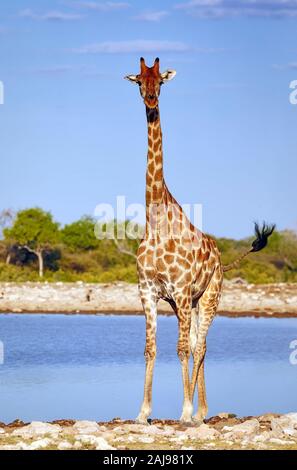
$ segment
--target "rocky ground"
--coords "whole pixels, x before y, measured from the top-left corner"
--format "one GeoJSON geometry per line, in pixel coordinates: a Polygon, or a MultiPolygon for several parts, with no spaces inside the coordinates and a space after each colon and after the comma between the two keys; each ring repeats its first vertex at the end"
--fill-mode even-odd
{"type": "MultiPolygon", "coordinates": [[[[143,313],[138,293],[137,285],[120,282],[111,284],[87,284],[82,282],[72,283],[49,283],[45,282],[39,283],[25,282],[27,283],[0,283],[0,312],[58,313],[117,313],[136,314],[143,313]]],[[[297,284],[272,284],[258,285],[248,284],[239,278],[231,281],[225,280],[224,283],[222,296],[218,311],[218,315],[239,316],[256,316],[297,317],[297,284]]],[[[166,314],[173,314],[172,309],[165,301],[159,301],[158,312],[166,314]]]]}
{"type": "Polygon", "coordinates": [[[51,423],[37,422],[26,424],[20,421],[15,421],[8,425],[0,422],[0,450],[123,450],[158,450],[179,449],[184,450],[249,449],[266,450],[270,449],[297,450],[297,412],[284,415],[268,414],[257,417],[238,418],[234,415],[225,413],[211,418],[199,426],[195,425],[188,426],[182,425],[177,421],[154,420],[148,425],[136,424],[132,421],[123,421],[117,418],[110,422],[103,422],[62,420],[51,423]]]}

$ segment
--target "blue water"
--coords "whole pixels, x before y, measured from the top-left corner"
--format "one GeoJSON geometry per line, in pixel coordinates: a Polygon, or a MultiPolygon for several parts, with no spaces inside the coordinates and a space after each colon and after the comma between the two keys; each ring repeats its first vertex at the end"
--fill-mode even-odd
{"type": "MultiPolygon", "coordinates": [[[[133,419],[138,413],[143,391],[144,365],[143,355],[145,323],[143,317],[132,316],[54,315],[11,315],[0,315],[0,339],[5,347],[4,364],[0,365],[0,421],[8,422],[18,418],[25,421],[38,420],[52,420],[61,418],[107,420],[117,417],[133,419]]],[[[217,317],[209,331],[206,364],[206,378],[209,406],[209,416],[225,411],[243,415],[253,415],[268,412],[284,412],[297,411],[297,366],[290,363],[290,343],[297,338],[297,319],[256,319],[252,318],[234,319],[217,317]]],[[[176,354],[177,326],[176,318],[160,316],[158,320],[158,353],[154,377],[152,417],[178,418],[181,412],[182,398],[182,386],[180,365],[176,354]]]]}

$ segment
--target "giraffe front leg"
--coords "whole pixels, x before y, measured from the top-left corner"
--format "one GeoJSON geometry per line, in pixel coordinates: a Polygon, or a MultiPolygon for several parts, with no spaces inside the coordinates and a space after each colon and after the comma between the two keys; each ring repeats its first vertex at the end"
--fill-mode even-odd
{"type": "MultiPolygon", "coordinates": [[[[195,353],[198,336],[198,321],[199,309],[198,305],[194,308],[192,308],[191,315],[190,339],[190,342],[191,352],[194,360],[194,355],[195,353]]],[[[193,421],[198,422],[198,418],[197,414],[193,416],[193,421]]],[[[199,396],[199,391],[198,393],[198,401],[200,407],[199,396]]]]}
{"type": "Polygon", "coordinates": [[[146,320],[146,339],[145,352],[144,352],[146,364],[145,373],[144,396],[140,412],[136,420],[137,423],[147,424],[147,420],[151,413],[152,409],[152,389],[153,373],[156,355],[156,337],[157,315],[157,302],[156,295],[151,292],[148,294],[140,296],[143,304],[146,320]]]}
{"type": "Polygon", "coordinates": [[[190,337],[191,315],[191,299],[190,294],[186,296],[182,296],[175,299],[176,303],[179,328],[179,335],[177,348],[178,356],[181,362],[182,369],[183,389],[183,394],[184,392],[182,414],[179,420],[183,423],[192,423],[192,417],[193,407],[190,389],[189,367],[190,345],[190,337]]]}
{"type": "Polygon", "coordinates": [[[193,417],[194,422],[198,424],[202,424],[202,423],[206,417],[208,412],[208,406],[206,396],[205,378],[204,373],[204,364],[206,349],[206,343],[205,346],[202,351],[202,357],[201,364],[198,371],[198,397],[199,403],[197,412],[193,417]]]}

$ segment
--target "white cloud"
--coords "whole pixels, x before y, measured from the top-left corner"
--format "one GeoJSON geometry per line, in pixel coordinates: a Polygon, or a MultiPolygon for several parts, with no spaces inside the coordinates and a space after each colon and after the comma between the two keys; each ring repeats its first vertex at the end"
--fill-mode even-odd
{"type": "Polygon", "coordinates": [[[76,1],[71,3],[73,6],[77,6],[77,7],[95,11],[112,11],[125,9],[131,6],[130,5],[130,4],[126,2],[114,2],[108,1],[104,2],[86,1],[76,1]]]}
{"type": "Polygon", "coordinates": [[[174,7],[177,9],[184,10],[188,13],[198,18],[213,18],[238,17],[242,16],[247,17],[278,18],[284,18],[297,17],[297,0],[217,0],[192,0],[178,4],[174,7]]]}
{"type": "Polygon", "coordinates": [[[133,53],[141,53],[164,52],[185,52],[190,50],[190,47],[186,44],[182,42],[177,41],[155,40],[140,40],[122,41],[109,41],[91,44],[73,50],[73,52],[84,54],[87,53],[99,54],[100,53],[112,54],[133,53]]]}
{"type": "Polygon", "coordinates": [[[289,62],[291,63],[283,64],[273,64],[273,68],[277,69],[278,70],[295,69],[297,69],[297,62],[289,62]]]}
{"type": "Polygon", "coordinates": [[[111,77],[103,71],[94,66],[78,65],[80,66],[70,65],[52,65],[44,67],[37,68],[32,70],[33,73],[48,76],[58,77],[66,75],[70,73],[80,75],[86,77],[95,77],[100,78],[111,77]]]}
{"type": "Polygon", "coordinates": [[[58,75],[66,73],[64,72],[69,72],[74,70],[74,68],[73,66],[65,65],[61,65],[57,66],[53,66],[36,69],[35,72],[38,73],[48,75],[58,75]]]}
{"type": "Polygon", "coordinates": [[[243,83],[228,83],[220,82],[218,83],[214,83],[209,85],[208,87],[213,89],[220,90],[230,90],[239,89],[247,87],[247,85],[243,83]]]}
{"type": "Polygon", "coordinates": [[[145,12],[141,13],[133,18],[133,19],[143,21],[154,22],[158,22],[164,18],[165,17],[169,15],[169,12],[163,10],[161,11],[157,11],[145,12]]]}
{"type": "Polygon", "coordinates": [[[20,17],[28,18],[39,21],[57,21],[55,22],[72,21],[79,20],[83,18],[83,16],[78,14],[66,13],[58,11],[49,11],[45,13],[41,14],[38,14],[34,12],[30,9],[26,9],[19,12],[20,17]]]}

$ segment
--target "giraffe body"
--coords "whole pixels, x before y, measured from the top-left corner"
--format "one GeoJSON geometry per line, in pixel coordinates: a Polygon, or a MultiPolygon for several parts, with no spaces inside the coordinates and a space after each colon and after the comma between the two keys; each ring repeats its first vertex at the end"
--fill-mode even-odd
{"type": "MultiPolygon", "coordinates": [[[[168,189],[163,176],[163,162],[162,139],[158,101],[161,85],[175,76],[175,71],[159,72],[159,59],[155,60],[154,66],[150,68],[145,65],[144,59],[140,59],[141,74],[125,77],[138,85],[145,104],[148,129],[148,145],[146,183],[146,220],[145,233],[137,251],[137,264],[139,280],[139,291],[146,319],[146,343],[145,347],[146,369],[143,403],[137,421],[145,423],[151,412],[153,372],[156,354],[157,305],[159,300],[163,299],[171,305],[178,319],[178,332],[177,352],[181,362],[184,394],[181,422],[192,422],[194,390],[198,381],[199,408],[193,420],[201,422],[207,414],[207,406],[204,375],[204,362],[206,350],[206,336],[217,309],[221,293],[224,267],[221,262],[220,253],[214,240],[194,227],[168,189]],[[194,359],[191,382],[189,375],[189,358],[191,351],[194,359]]],[[[254,246],[244,256],[251,251],[257,251],[264,247],[270,234],[268,228],[264,225],[262,232],[258,230],[254,246]]]]}

